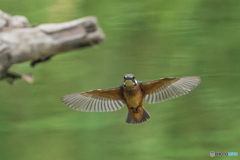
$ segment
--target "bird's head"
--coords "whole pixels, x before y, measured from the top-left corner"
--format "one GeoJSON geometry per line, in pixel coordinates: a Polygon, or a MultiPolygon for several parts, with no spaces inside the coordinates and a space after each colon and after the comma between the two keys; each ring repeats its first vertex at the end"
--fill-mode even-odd
{"type": "Polygon", "coordinates": [[[124,86],[129,87],[138,85],[137,84],[137,82],[134,75],[132,74],[126,74],[124,77],[124,86]]]}

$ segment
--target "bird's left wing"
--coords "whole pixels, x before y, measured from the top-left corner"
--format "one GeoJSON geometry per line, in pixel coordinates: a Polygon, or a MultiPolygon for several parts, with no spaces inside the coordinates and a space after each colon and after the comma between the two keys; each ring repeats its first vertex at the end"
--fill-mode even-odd
{"type": "Polygon", "coordinates": [[[162,78],[158,80],[147,82],[143,82],[139,83],[140,86],[143,93],[143,97],[145,101],[149,103],[153,103],[160,102],[166,100],[183,95],[187,94],[189,90],[190,91],[193,90],[201,81],[200,77],[196,77],[184,77],[166,78],[162,78]]]}
{"type": "Polygon", "coordinates": [[[123,99],[123,90],[122,86],[114,88],[107,89],[103,89],[105,90],[99,89],[81,93],[72,94],[63,96],[62,99],[63,102],[70,107],[76,110],[88,112],[103,112],[114,111],[123,108],[125,103],[123,99]]]}

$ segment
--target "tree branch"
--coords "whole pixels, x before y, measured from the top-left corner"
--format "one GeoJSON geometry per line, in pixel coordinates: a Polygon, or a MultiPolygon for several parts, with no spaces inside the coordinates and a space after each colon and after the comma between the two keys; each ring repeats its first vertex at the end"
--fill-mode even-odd
{"type": "MultiPolygon", "coordinates": [[[[53,56],[57,54],[75,49],[80,49],[87,46],[91,46],[102,42],[105,38],[104,34],[98,24],[96,17],[87,17],[67,22],[56,24],[45,24],[35,27],[31,27],[26,18],[21,16],[16,16],[12,17],[0,11],[0,80],[6,78],[10,78],[17,79],[12,77],[23,78],[27,76],[8,72],[8,70],[11,66],[11,65],[28,61],[31,61],[31,66],[34,66],[38,63],[49,60],[53,56]]],[[[30,82],[28,77],[26,80],[30,82]]]]}

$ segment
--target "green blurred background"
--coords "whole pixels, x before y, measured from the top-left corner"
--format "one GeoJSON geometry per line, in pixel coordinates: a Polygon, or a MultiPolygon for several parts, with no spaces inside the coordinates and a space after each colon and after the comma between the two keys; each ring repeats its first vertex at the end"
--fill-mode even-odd
{"type": "MultiPolygon", "coordinates": [[[[0,82],[0,159],[5,160],[98,160],[144,160],[148,159],[155,160],[159,159],[170,160],[193,160],[211,159],[209,151],[222,152],[240,152],[240,119],[239,92],[240,46],[240,1],[234,0],[147,0],[37,0],[1,0],[0,9],[12,15],[25,15],[32,24],[53,23],[68,21],[90,15],[97,16],[101,27],[106,35],[106,41],[97,46],[71,52],[54,57],[51,61],[37,65],[34,69],[30,68],[29,62],[12,66],[11,71],[23,73],[34,73],[35,80],[32,85],[20,79],[13,87],[5,82],[0,82]],[[60,101],[62,95],[102,88],[109,88],[121,85],[123,81],[123,76],[128,73],[135,74],[137,80],[144,81],[154,80],[163,77],[188,76],[201,76],[202,82],[195,90],[184,96],[154,105],[143,103],[153,118],[145,123],[138,125],[129,125],[124,122],[128,111],[126,107],[118,111],[109,113],[90,113],[78,112],[69,108],[60,101]]],[[[218,157],[215,159],[226,159],[226,157],[218,157]]],[[[236,159],[239,157],[232,157],[228,159],[236,159]]]]}

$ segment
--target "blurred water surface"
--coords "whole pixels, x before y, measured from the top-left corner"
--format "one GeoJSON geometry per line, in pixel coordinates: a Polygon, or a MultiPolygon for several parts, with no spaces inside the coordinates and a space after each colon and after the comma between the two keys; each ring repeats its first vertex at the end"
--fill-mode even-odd
{"type": "MultiPolygon", "coordinates": [[[[113,1],[109,0],[40,0],[36,1],[28,0],[0,0],[1,9],[9,14],[26,16],[32,24],[55,23],[71,20],[90,15],[97,16],[101,27],[106,35],[106,41],[98,46],[74,51],[54,57],[50,62],[39,64],[33,69],[26,63],[13,66],[10,70],[22,73],[34,73],[35,82],[31,85],[22,80],[11,86],[4,82],[0,82],[0,158],[6,160],[58,160],[77,159],[90,160],[94,159],[101,160],[163,159],[170,160],[210,159],[210,151],[221,152],[240,152],[239,148],[240,130],[239,126],[240,122],[239,90],[240,48],[240,1],[231,0],[227,1],[223,0],[184,0],[180,1],[170,0],[151,0],[147,1],[139,0],[128,1],[124,0],[113,1]],[[109,113],[88,113],[78,112],[67,107],[61,101],[62,95],[102,88],[109,88],[121,85],[123,81],[123,76],[127,73],[133,73],[137,80],[144,81],[154,80],[163,77],[188,76],[201,76],[202,82],[195,90],[184,96],[154,105],[144,104],[152,117],[149,121],[140,125],[126,125],[125,120],[128,111],[126,107],[118,111],[109,113]]],[[[218,159],[226,159],[226,157],[218,157],[218,159]]]]}

